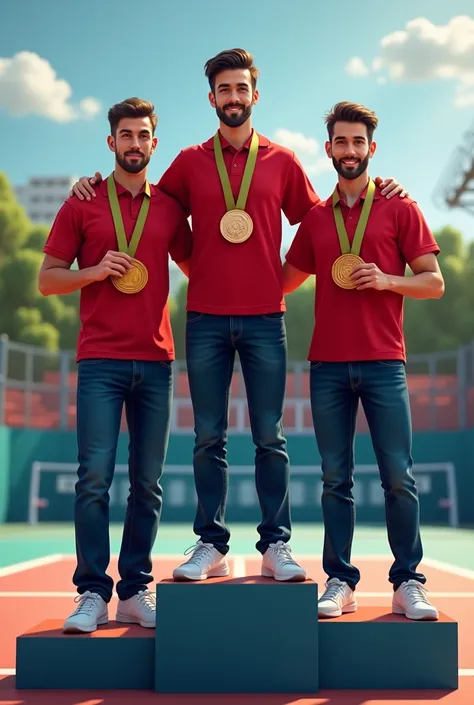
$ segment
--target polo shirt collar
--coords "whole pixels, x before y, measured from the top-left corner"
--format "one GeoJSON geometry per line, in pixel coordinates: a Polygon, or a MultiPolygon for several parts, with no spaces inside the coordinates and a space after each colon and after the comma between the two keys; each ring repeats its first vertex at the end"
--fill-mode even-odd
{"type": "MultiPolygon", "coordinates": [[[[341,197],[340,193],[339,184],[336,185],[337,202],[341,202],[342,204],[347,205],[341,197]]],[[[381,198],[381,192],[380,188],[376,186],[374,196],[374,200],[377,200],[381,198]]],[[[357,205],[358,201],[361,200],[365,200],[367,193],[368,185],[360,195],[359,199],[354,205],[357,205]]],[[[332,194],[324,203],[325,206],[332,206],[332,194]]]]}
{"type": "MultiPolygon", "coordinates": [[[[152,197],[156,196],[156,189],[153,185],[148,182],[145,182],[140,190],[137,195],[139,195],[142,193],[146,193],[147,196],[152,197]]],[[[126,193],[130,193],[128,189],[127,189],[122,185],[114,178],[117,193],[118,197],[126,193]]],[[[107,182],[107,177],[100,182],[99,186],[99,190],[102,195],[108,197],[107,182]]]]}
{"type": "MultiPolygon", "coordinates": [[[[270,146],[270,140],[264,136],[257,132],[259,139],[259,148],[266,148],[270,146]]],[[[222,149],[235,149],[221,134],[220,130],[218,130],[218,134],[221,142],[222,149]]],[[[204,147],[209,150],[213,152],[213,145],[214,135],[209,140],[204,143],[204,147]]],[[[249,150],[254,130],[252,132],[249,138],[242,148],[248,150],[249,150]]]]}

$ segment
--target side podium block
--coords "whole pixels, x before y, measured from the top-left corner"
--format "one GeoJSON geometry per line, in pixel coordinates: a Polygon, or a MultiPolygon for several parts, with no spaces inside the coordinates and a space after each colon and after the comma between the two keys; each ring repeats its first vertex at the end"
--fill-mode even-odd
{"type": "Polygon", "coordinates": [[[320,687],[326,689],[456,689],[458,685],[458,626],[456,622],[442,613],[437,622],[415,621],[387,612],[387,608],[359,606],[357,612],[334,619],[323,619],[319,621],[319,661],[320,687]]]}
{"type": "Polygon", "coordinates": [[[63,634],[62,629],[63,623],[58,620],[48,620],[17,637],[16,662],[16,688],[21,689],[139,689],[154,690],[154,646],[155,630],[143,628],[137,625],[128,625],[111,621],[106,625],[100,626],[97,631],[90,634],[63,634]]]}
{"type": "Polygon", "coordinates": [[[313,694],[319,691],[318,665],[317,584],[310,580],[300,583],[280,583],[257,575],[243,578],[215,578],[200,582],[186,583],[164,580],[157,585],[157,621],[155,655],[155,692],[162,693],[300,693],[313,694]]]}

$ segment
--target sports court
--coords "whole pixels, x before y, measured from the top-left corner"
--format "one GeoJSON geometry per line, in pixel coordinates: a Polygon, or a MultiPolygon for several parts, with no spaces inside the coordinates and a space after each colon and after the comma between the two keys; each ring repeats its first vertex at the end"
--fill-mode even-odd
{"type": "MultiPolygon", "coordinates": [[[[471,531],[462,529],[423,527],[425,557],[422,567],[427,576],[430,594],[438,609],[459,623],[459,690],[450,692],[438,691],[322,691],[315,697],[284,695],[165,696],[143,691],[98,692],[84,691],[16,691],[14,685],[15,663],[15,637],[27,628],[46,619],[64,619],[69,612],[76,592],[71,578],[75,563],[73,530],[68,524],[19,525],[0,527],[0,618],[2,626],[0,661],[0,705],[108,705],[149,701],[166,705],[186,703],[267,703],[273,705],[363,705],[440,703],[444,705],[467,705],[474,702],[474,555],[471,531]]],[[[391,588],[386,577],[391,561],[384,527],[360,527],[355,530],[354,557],[363,575],[356,594],[360,606],[383,606],[390,612],[391,588]]],[[[155,545],[154,574],[156,581],[170,577],[173,567],[182,560],[184,550],[194,542],[189,525],[163,525],[155,545]]],[[[320,557],[322,542],[322,526],[299,524],[294,527],[293,552],[306,568],[309,576],[322,586],[324,581],[320,557]]],[[[233,577],[258,574],[261,563],[253,547],[256,535],[253,525],[241,524],[234,527],[231,543],[230,564],[233,577]]],[[[120,545],[121,527],[114,524],[111,529],[111,576],[117,577],[117,553],[120,545]]],[[[113,619],[116,601],[114,596],[108,615],[113,619]]]]}

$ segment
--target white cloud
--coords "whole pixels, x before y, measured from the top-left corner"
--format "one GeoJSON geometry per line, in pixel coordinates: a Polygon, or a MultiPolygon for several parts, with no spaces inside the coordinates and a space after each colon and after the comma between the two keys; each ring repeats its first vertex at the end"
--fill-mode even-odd
{"type": "Polygon", "coordinates": [[[0,108],[15,116],[38,115],[59,122],[68,122],[79,119],[89,119],[95,116],[100,110],[100,104],[95,98],[89,97],[85,98],[75,105],[70,102],[72,91],[70,84],[66,81],[57,77],[56,72],[47,60],[32,52],[22,51],[9,58],[0,58],[0,108]]]}
{"type": "Polygon", "coordinates": [[[294,132],[284,128],[278,128],[273,136],[273,140],[277,143],[295,152],[295,153],[308,174],[315,175],[332,170],[332,163],[322,151],[319,143],[316,139],[306,136],[300,132],[294,132]]]}
{"type": "MultiPolygon", "coordinates": [[[[403,30],[398,30],[383,37],[380,42],[380,55],[373,58],[371,64],[373,72],[383,71],[389,80],[393,82],[405,83],[424,82],[436,80],[450,80],[455,82],[455,103],[459,108],[474,105],[474,18],[467,16],[455,16],[445,25],[435,25],[427,19],[422,17],[409,21],[403,30]]],[[[371,70],[363,71],[367,66],[363,60],[354,56],[346,65],[347,72],[354,76],[366,76],[371,70]]]]}
{"type": "Polygon", "coordinates": [[[346,65],[346,70],[348,74],[356,77],[360,77],[368,75],[370,71],[369,67],[365,63],[361,57],[353,56],[346,65]]]}

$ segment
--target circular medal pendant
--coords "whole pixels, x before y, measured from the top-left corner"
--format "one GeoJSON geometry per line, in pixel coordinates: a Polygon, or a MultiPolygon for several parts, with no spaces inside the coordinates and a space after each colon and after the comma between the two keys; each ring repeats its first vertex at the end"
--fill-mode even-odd
{"type": "Polygon", "coordinates": [[[148,279],[148,271],[143,263],[136,259],[132,259],[131,267],[123,277],[111,277],[113,285],[120,291],[127,294],[134,294],[139,292],[146,286],[148,279]]]}
{"type": "Polygon", "coordinates": [[[220,222],[220,230],[223,237],[228,241],[235,244],[239,244],[246,241],[251,236],[253,229],[253,222],[250,216],[245,211],[238,209],[233,209],[225,213],[220,222]]]}
{"type": "Polygon", "coordinates": [[[343,254],[335,260],[332,266],[332,277],[335,283],[340,287],[344,289],[353,289],[357,287],[357,285],[351,278],[352,272],[356,265],[364,262],[359,256],[352,254],[343,254]]]}

